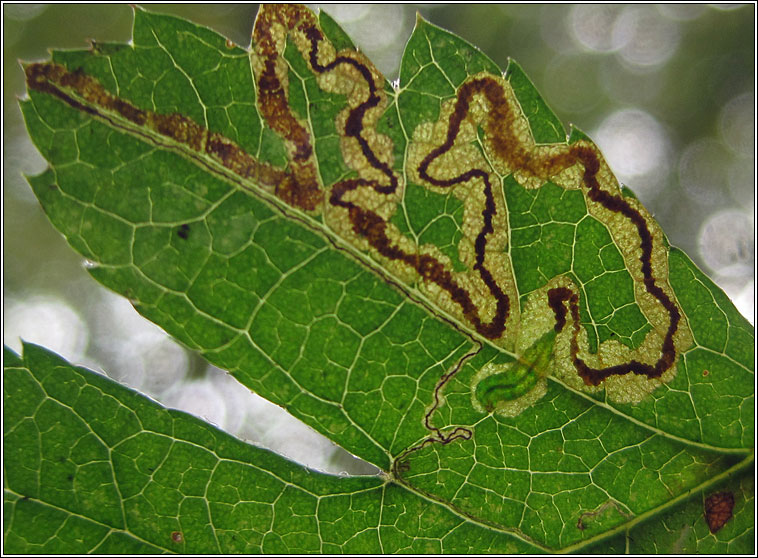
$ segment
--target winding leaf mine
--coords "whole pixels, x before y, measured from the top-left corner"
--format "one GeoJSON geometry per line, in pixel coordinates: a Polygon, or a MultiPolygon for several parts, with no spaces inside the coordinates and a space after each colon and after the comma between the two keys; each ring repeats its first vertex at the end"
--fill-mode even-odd
{"type": "MultiPolygon", "coordinates": [[[[403,295],[395,313],[409,316],[406,326],[422,329],[430,316],[451,334],[437,355],[428,340],[419,345],[431,358],[406,381],[388,365],[382,378],[365,379],[381,397],[351,395],[368,349],[362,346],[349,364],[342,388],[315,394],[320,411],[303,411],[292,397],[267,394],[324,433],[354,432],[339,442],[383,467],[391,461],[394,478],[484,524],[512,530],[518,537],[555,547],[623,522],[661,501],[656,495],[637,505],[626,487],[593,478],[597,465],[580,467],[586,486],[577,492],[576,515],[602,508],[604,518],[569,535],[546,535],[539,526],[549,514],[528,488],[504,491],[500,474],[473,481],[474,462],[453,474],[457,481],[440,481],[440,470],[455,469],[454,455],[471,457],[492,444],[493,427],[501,444],[530,430],[527,415],[541,405],[566,411],[564,426],[595,413],[611,413],[586,424],[605,424],[598,436],[626,414],[635,418],[623,428],[630,448],[650,437],[669,440],[654,412],[641,411],[657,389],[675,381],[685,353],[698,344],[670,279],[670,252],[663,233],[642,204],[621,189],[596,146],[577,130],[568,139],[547,108],[529,113],[527,95],[542,101],[515,65],[503,76],[485,56],[460,40],[420,20],[404,56],[399,88],[394,89],[328,18],[296,5],[265,5],[256,19],[249,59],[255,110],[264,133],[255,155],[230,136],[192,116],[134,102],[80,65],[61,62],[29,63],[25,68],[29,90],[53,97],[111,129],[184,158],[237,189],[243,189],[377,275],[381,288],[403,295]],[[550,142],[534,137],[538,127],[552,126],[557,135],[550,142]],[[283,160],[263,155],[265,138],[283,153],[283,160]],[[323,415],[333,412],[337,426],[327,427],[323,415]],[[371,409],[360,415],[361,400],[371,409]]],[[[230,362],[221,349],[199,346],[258,392],[262,386],[242,364],[246,356],[230,362]]],[[[536,466],[503,454],[494,460],[500,470],[534,471],[536,466]]],[[[196,225],[182,223],[176,233],[183,242],[194,238],[196,225]]],[[[301,379],[294,393],[319,390],[301,379]]],[[[250,321],[244,334],[263,347],[250,321]]],[[[700,457],[703,468],[716,466],[718,458],[700,457]]],[[[675,397],[679,388],[656,392],[655,397],[675,397]]],[[[409,348],[421,334],[411,332],[403,341],[409,348]]],[[[369,329],[361,343],[369,347],[375,338],[369,329]]],[[[383,329],[394,313],[371,327],[383,329]]],[[[321,374],[326,378],[334,364],[325,363],[321,374]]],[[[690,436],[679,432],[671,437],[681,442],[690,436]]],[[[695,434],[696,444],[715,443],[695,434]]],[[[556,463],[548,469],[558,474],[564,470],[556,463]]]]}
{"type": "Polygon", "coordinates": [[[455,189],[466,205],[465,234],[457,249],[470,270],[454,273],[448,260],[432,245],[416,245],[388,222],[402,200],[402,178],[392,168],[392,140],[376,132],[376,122],[389,104],[383,88],[384,78],[359,51],[336,52],[319,28],[315,17],[307,8],[264,6],[257,19],[253,35],[256,47],[251,58],[256,77],[259,110],[267,125],[285,140],[289,162],[286,170],[277,169],[247,154],[227,138],[215,134],[180,114],[162,115],[141,109],[108,93],[96,79],[53,63],[32,64],[25,67],[30,88],[53,94],[75,108],[108,120],[110,113],[210,158],[239,177],[271,189],[284,202],[315,215],[323,214],[331,229],[360,249],[367,249],[397,276],[415,281],[433,304],[431,311],[441,308],[483,337],[512,350],[505,329],[519,329],[519,314],[510,310],[517,293],[506,250],[508,245],[506,202],[500,194],[500,175],[513,175],[522,186],[538,189],[547,179],[567,189],[582,189],[592,213],[607,224],[637,284],[637,294],[653,326],[641,351],[623,351],[620,345],[603,360],[580,356],[579,294],[573,282],[558,278],[547,292],[547,304],[555,315],[555,330],[561,333],[570,317],[570,363],[586,385],[596,386],[611,376],[634,374],[657,380],[673,369],[678,353],[692,341],[668,283],[665,245],[659,228],[637,200],[622,197],[618,185],[595,145],[583,139],[571,145],[536,145],[510,84],[500,76],[482,74],[467,79],[444,109],[439,122],[416,131],[409,149],[408,173],[430,188],[455,189]],[[328,185],[320,183],[309,127],[292,113],[287,98],[287,64],[282,55],[287,38],[292,39],[325,91],[347,95],[348,106],[337,117],[343,159],[359,176],[328,185]],[[471,153],[472,136],[479,125],[484,131],[484,154],[471,153]]]}

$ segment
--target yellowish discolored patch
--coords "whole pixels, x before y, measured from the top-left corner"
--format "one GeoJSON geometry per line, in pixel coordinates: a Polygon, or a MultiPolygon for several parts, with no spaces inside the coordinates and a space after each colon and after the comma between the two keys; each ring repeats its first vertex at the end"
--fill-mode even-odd
{"type": "MultiPolygon", "coordinates": [[[[452,194],[463,203],[464,211],[461,229],[463,235],[457,246],[460,261],[468,267],[468,271],[452,273],[459,283],[466,286],[483,322],[489,322],[494,318],[496,302],[489,287],[484,283],[480,273],[474,270],[477,258],[476,242],[484,227],[483,214],[487,202],[485,178],[479,176],[447,186],[439,186],[424,179],[419,172],[419,167],[427,156],[447,140],[450,117],[455,109],[456,99],[451,99],[443,103],[438,121],[419,125],[414,132],[412,140],[408,147],[406,169],[413,181],[441,194],[452,194]]],[[[516,300],[517,294],[510,261],[506,253],[509,240],[507,215],[499,176],[493,173],[478,144],[477,128],[487,116],[481,102],[473,104],[478,108],[462,120],[453,145],[429,165],[428,173],[440,181],[452,181],[473,169],[479,169],[486,174],[494,206],[491,216],[492,230],[486,236],[487,243],[484,252],[484,267],[491,272],[494,280],[510,300],[516,300]]],[[[505,347],[512,349],[519,320],[519,304],[510,304],[510,311],[504,334],[497,342],[505,347]]],[[[439,303],[455,315],[461,315],[460,309],[449,298],[443,295],[439,303]]]]}
{"type": "MultiPolygon", "coordinates": [[[[667,250],[661,230],[637,200],[622,197],[618,183],[595,145],[585,139],[573,144],[536,145],[526,119],[509,84],[498,77],[481,74],[472,77],[460,87],[456,98],[444,102],[438,122],[418,125],[409,148],[407,168],[412,179],[435,191],[445,190],[457,179],[453,192],[465,202],[464,235],[458,247],[461,260],[469,265],[476,254],[472,248],[485,203],[483,188],[462,190],[461,186],[486,181],[497,182],[496,174],[511,175],[525,188],[539,188],[548,179],[564,188],[581,190],[590,214],[604,224],[621,253],[627,270],[634,281],[635,301],[653,328],[635,351],[613,339],[601,343],[596,354],[589,354],[586,330],[578,325],[563,329],[556,343],[555,374],[577,389],[596,391],[603,380],[610,399],[619,402],[635,402],[674,376],[678,354],[692,344],[692,336],[668,282],[667,250]],[[474,147],[477,126],[483,130],[486,161],[474,147]],[[585,376],[577,375],[576,358],[581,361],[585,376]],[[482,169],[474,178],[471,169],[482,169]],[[636,363],[625,369],[626,363],[636,363]]],[[[554,278],[541,292],[533,293],[522,316],[511,316],[505,336],[519,355],[538,334],[555,325],[557,316],[548,303],[547,292],[552,288],[561,287],[574,294],[577,301],[582,299],[569,278],[554,278]]],[[[488,239],[494,252],[507,253],[508,243],[504,206],[499,198],[493,198],[493,216],[503,214],[488,239]]],[[[510,299],[517,299],[508,259],[497,275],[500,284],[507,285],[510,299]]],[[[479,292],[475,297],[478,308],[486,305],[479,292]]],[[[487,253],[483,260],[489,264],[494,259],[487,253]]],[[[563,304],[578,305],[566,299],[563,304]]]]}

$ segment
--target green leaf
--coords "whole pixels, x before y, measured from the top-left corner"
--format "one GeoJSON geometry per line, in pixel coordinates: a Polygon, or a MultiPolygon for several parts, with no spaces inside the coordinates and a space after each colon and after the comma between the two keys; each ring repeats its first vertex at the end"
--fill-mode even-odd
{"type": "Polygon", "coordinates": [[[712,491],[688,500],[684,503],[677,506],[667,515],[647,522],[638,528],[606,541],[592,548],[595,553],[607,555],[610,547],[631,554],[653,553],[664,554],[734,554],[749,551],[754,545],[753,535],[754,525],[752,513],[744,510],[755,506],[755,495],[754,476],[744,475],[726,482],[720,489],[733,495],[735,502],[734,514],[724,527],[713,533],[709,530],[707,523],[702,520],[707,498],[720,492],[712,491]]]}
{"type": "MultiPolygon", "coordinates": [[[[214,32],[179,19],[136,10],[132,45],[53,53],[53,61],[25,66],[30,98],[21,102],[29,133],[51,168],[29,181],[54,226],[92,263],[93,278],[130,299],[138,311],[247,386],[385,472],[384,488],[482,529],[467,552],[583,550],[602,540],[629,542],[638,529],[669,529],[671,513],[729,477],[745,484],[752,477],[754,408],[753,331],[727,298],[681,251],[670,247],[659,226],[635,197],[622,190],[589,137],[572,128],[570,137],[521,69],[512,62],[504,73],[475,47],[419,18],[402,58],[399,86],[393,88],[328,16],[316,17],[304,8],[279,5],[261,8],[250,51],[238,48],[214,32]]],[[[418,551],[451,551],[443,531],[422,535],[396,517],[390,525],[429,544],[418,551]]],[[[262,551],[332,550],[322,530],[311,547],[263,546],[262,551]]],[[[751,551],[749,536],[718,532],[731,550],[751,551]]],[[[208,528],[207,497],[196,503],[193,534],[208,528]]],[[[380,531],[372,552],[406,549],[380,531]]],[[[752,522],[752,510],[734,487],[741,526],[752,522]]],[[[686,548],[715,548],[713,535],[697,536],[686,548]]],[[[390,512],[385,494],[374,502],[384,521],[390,512]]],[[[703,517],[688,511],[699,534],[706,525],[703,517]]]]}
{"type": "Polygon", "coordinates": [[[471,548],[486,548],[497,553],[529,551],[532,547],[513,537],[487,529],[451,512],[443,505],[431,503],[385,477],[339,477],[311,471],[266,450],[249,445],[185,413],[164,409],[149,399],[87,369],[75,367],[37,345],[25,344],[22,359],[6,349],[5,388],[5,552],[12,553],[264,553],[343,552],[352,553],[409,552],[465,552],[471,548]]]}

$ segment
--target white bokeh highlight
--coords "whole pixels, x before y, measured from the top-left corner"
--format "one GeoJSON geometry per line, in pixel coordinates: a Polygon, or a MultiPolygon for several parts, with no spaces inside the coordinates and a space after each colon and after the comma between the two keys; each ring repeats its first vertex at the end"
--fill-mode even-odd
{"type": "Polygon", "coordinates": [[[754,157],[747,157],[736,160],[730,164],[726,178],[731,196],[738,206],[753,208],[755,203],[756,187],[755,162],[754,157]]]}
{"type": "Polygon", "coordinates": [[[574,38],[584,49],[600,53],[613,52],[621,46],[614,42],[613,25],[620,11],[620,7],[612,4],[580,4],[572,7],[567,23],[574,38]]]}
{"type": "Polygon", "coordinates": [[[755,152],[755,93],[750,91],[741,94],[733,98],[722,107],[719,117],[719,131],[724,143],[738,155],[752,158],[755,152]]]}
{"type": "Polygon", "coordinates": [[[188,353],[161,329],[138,314],[128,300],[103,289],[94,320],[97,328],[109,332],[108,338],[100,341],[97,348],[99,353],[103,356],[104,367],[108,376],[128,386],[159,399],[164,392],[185,379],[189,363],[188,353]]]}
{"type": "Polygon", "coordinates": [[[85,359],[85,355],[89,342],[89,329],[84,319],[69,305],[61,299],[42,295],[38,295],[22,300],[18,300],[10,298],[4,299],[3,336],[5,345],[20,354],[22,350],[22,341],[34,343],[53,351],[70,361],[81,362],[85,359]]]}
{"type": "Polygon", "coordinates": [[[653,197],[657,189],[664,187],[664,182],[670,162],[671,147],[669,137],[662,125],[650,113],[634,108],[626,108],[613,113],[603,120],[597,129],[591,134],[612,170],[621,183],[630,185],[643,202],[653,197]]]}
{"type": "Polygon", "coordinates": [[[698,240],[700,255],[708,268],[720,275],[727,277],[752,277],[754,272],[755,236],[755,226],[752,214],[747,212],[735,209],[726,209],[713,214],[705,221],[700,229],[698,240]]]}
{"type": "Polygon", "coordinates": [[[614,22],[611,34],[611,42],[617,49],[617,56],[626,63],[638,69],[651,69],[665,63],[676,53],[680,40],[679,24],[671,19],[661,17],[653,6],[636,5],[626,7],[614,22]]]}

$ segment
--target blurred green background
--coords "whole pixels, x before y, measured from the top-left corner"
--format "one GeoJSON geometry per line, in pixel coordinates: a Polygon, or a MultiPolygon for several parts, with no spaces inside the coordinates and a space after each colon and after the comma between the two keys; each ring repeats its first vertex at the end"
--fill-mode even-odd
{"type": "MultiPolygon", "coordinates": [[[[563,123],[574,123],[596,141],[621,181],[631,187],[660,223],[671,243],[684,249],[730,296],[752,322],[754,310],[755,215],[755,4],[687,5],[434,5],[327,5],[323,8],[336,18],[389,79],[396,79],[403,46],[412,30],[416,13],[476,44],[504,69],[510,56],[519,62],[563,123]]],[[[101,288],[86,274],[85,265],[48,222],[21,174],[38,174],[46,165],[28,139],[16,102],[26,91],[18,60],[46,60],[49,48],[88,48],[87,39],[127,42],[131,37],[132,9],[127,5],[7,4],[3,5],[3,187],[4,342],[19,350],[19,337],[48,346],[74,362],[99,369],[171,406],[188,409],[233,433],[322,469],[355,473],[371,470],[319,436],[309,446],[302,441],[308,430],[275,407],[252,396],[229,377],[208,367],[139,317],[127,302],[101,288]]],[[[152,4],[148,10],[178,15],[212,28],[246,47],[258,5],[152,4]]]]}

